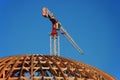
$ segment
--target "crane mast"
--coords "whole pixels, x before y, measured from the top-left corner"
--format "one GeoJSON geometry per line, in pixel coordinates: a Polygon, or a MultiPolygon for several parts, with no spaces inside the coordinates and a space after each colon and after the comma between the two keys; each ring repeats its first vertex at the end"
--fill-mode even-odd
{"type": "Polygon", "coordinates": [[[43,16],[49,19],[52,23],[52,31],[50,35],[50,55],[59,56],[60,54],[60,45],[58,31],[60,31],[69,41],[78,51],[81,55],[83,52],[82,50],[73,39],[63,27],[59,21],[54,17],[53,13],[52,13],[45,7],[43,7],[42,12],[42,16],[43,16]]]}

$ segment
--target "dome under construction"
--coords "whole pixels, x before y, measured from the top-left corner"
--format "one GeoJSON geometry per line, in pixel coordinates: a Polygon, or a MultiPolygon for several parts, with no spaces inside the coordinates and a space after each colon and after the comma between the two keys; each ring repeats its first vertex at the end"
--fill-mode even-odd
{"type": "Polygon", "coordinates": [[[3,58],[0,58],[0,80],[115,80],[115,79],[106,73],[100,70],[88,65],[81,62],[80,62],[66,58],[55,56],[42,55],[32,54],[34,55],[30,54],[32,55],[27,55],[11,56],[3,58]]]}

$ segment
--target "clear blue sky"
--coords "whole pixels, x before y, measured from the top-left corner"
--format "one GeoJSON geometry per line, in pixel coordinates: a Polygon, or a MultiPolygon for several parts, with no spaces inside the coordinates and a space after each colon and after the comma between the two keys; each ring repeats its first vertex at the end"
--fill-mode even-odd
{"type": "Polygon", "coordinates": [[[45,54],[49,55],[49,34],[51,31],[51,22],[42,16],[41,11],[42,7],[48,7],[50,11],[52,11],[54,14],[62,24],[64,27],[74,39],[83,50],[84,51],[84,55],[80,55],[62,35],[60,35],[61,41],[60,40],[61,48],[61,56],[69,58],[83,62],[90,65],[98,68],[106,72],[120,80],[120,62],[119,64],[120,58],[120,4],[119,0],[0,0],[0,57],[4,57],[13,55],[28,54],[37,54],[35,53],[41,54],[45,54]]]}

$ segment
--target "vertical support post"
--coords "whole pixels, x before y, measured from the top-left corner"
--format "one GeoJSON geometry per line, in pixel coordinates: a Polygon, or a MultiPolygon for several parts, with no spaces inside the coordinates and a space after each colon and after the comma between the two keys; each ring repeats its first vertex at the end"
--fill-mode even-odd
{"type": "Polygon", "coordinates": [[[56,57],[57,54],[57,47],[56,49],[57,43],[56,42],[57,36],[53,36],[53,43],[54,47],[53,51],[54,49],[53,53],[56,57]]]}
{"type": "Polygon", "coordinates": [[[58,47],[57,45],[58,49],[58,56],[60,56],[60,39],[58,35],[58,47]]]}
{"type": "Polygon", "coordinates": [[[50,55],[55,56],[59,56],[60,49],[58,48],[60,48],[59,45],[60,45],[59,42],[59,36],[57,36],[53,35],[55,36],[50,36],[50,55]]]}

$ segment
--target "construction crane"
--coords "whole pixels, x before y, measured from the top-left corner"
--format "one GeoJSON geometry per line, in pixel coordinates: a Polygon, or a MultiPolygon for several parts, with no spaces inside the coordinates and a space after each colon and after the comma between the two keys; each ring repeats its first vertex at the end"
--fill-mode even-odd
{"type": "Polygon", "coordinates": [[[59,56],[60,54],[60,45],[58,31],[60,31],[69,41],[78,51],[81,55],[83,52],[82,50],[73,39],[63,27],[59,21],[57,20],[53,14],[54,13],[52,13],[45,7],[43,7],[42,10],[42,16],[44,16],[44,17],[49,19],[52,23],[52,32],[50,34],[50,55],[59,56]]]}

